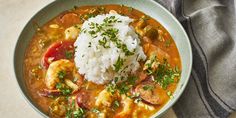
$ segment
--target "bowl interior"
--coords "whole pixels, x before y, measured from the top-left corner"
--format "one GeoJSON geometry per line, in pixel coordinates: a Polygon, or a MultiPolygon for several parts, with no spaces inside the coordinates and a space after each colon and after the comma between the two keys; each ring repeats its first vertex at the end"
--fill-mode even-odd
{"type": "Polygon", "coordinates": [[[108,4],[121,4],[129,6],[139,10],[152,17],[162,24],[168,31],[174,39],[180,54],[182,65],[182,73],[181,78],[172,99],[153,116],[154,117],[159,116],[172,106],[180,96],[185,88],[187,84],[191,70],[192,64],[192,53],[190,43],[188,37],[179,22],[164,8],[160,5],[154,1],[150,0],[140,0],[136,1],[128,0],[75,0],[58,0],[53,2],[41,10],[35,15],[31,19],[26,25],[20,35],[15,48],[14,61],[14,66],[16,78],[24,96],[26,99],[33,107],[36,110],[44,116],[47,117],[47,115],[40,110],[36,104],[35,104],[27,91],[24,80],[23,75],[23,64],[25,51],[34,33],[35,33],[33,27],[33,22],[37,21],[37,23],[41,26],[60,13],[66,10],[73,8],[73,6],[97,5],[108,4]]]}

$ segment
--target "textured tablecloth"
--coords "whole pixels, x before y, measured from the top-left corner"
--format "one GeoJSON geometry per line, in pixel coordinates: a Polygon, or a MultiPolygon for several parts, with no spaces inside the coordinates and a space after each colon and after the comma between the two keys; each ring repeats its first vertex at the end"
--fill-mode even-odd
{"type": "Polygon", "coordinates": [[[236,39],[236,20],[235,13],[234,0],[156,0],[163,4],[181,23],[184,27],[190,39],[192,45],[193,53],[193,68],[188,86],[185,90],[179,101],[175,104],[174,109],[178,117],[183,118],[201,118],[214,117],[225,118],[229,116],[232,112],[235,112],[236,108],[236,45],[235,47],[236,39]]]}

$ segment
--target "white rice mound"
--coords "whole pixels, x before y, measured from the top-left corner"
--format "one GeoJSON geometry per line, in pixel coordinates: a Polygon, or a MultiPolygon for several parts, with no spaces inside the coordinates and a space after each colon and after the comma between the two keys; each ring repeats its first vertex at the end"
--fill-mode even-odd
{"type": "Polygon", "coordinates": [[[74,60],[80,74],[84,75],[84,78],[97,84],[105,84],[111,81],[116,77],[122,77],[126,78],[129,74],[134,74],[140,67],[139,60],[145,60],[146,56],[143,51],[142,47],[140,45],[140,40],[135,32],[133,27],[128,25],[134,20],[131,18],[114,13],[99,15],[93,18],[91,18],[84,22],[81,29],[82,29],[74,45],[76,47],[75,51],[75,58],[74,60]],[[92,37],[89,31],[91,31],[91,23],[95,23],[100,24],[104,23],[104,19],[113,16],[121,22],[116,22],[105,28],[114,28],[118,29],[118,34],[117,36],[120,41],[126,45],[129,51],[134,52],[134,54],[127,56],[121,49],[116,47],[116,46],[112,41],[108,40],[108,44],[110,48],[105,48],[99,44],[99,40],[100,40],[104,37],[100,32],[96,33],[97,37],[92,37]],[[116,63],[119,57],[125,60],[120,70],[116,73],[114,65],[116,63]]]}

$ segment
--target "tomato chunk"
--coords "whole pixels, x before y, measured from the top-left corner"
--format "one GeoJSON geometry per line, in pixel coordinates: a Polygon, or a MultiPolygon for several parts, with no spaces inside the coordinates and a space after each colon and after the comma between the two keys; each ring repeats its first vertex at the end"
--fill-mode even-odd
{"type": "Polygon", "coordinates": [[[74,48],[74,41],[59,41],[61,42],[56,42],[54,43],[50,46],[49,47],[43,56],[42,60],[42,64],[45,68],[49,68],[47,67],[54,61],[61,59],[66,59],[73,60],[74,56],[75,49],[74,48]]]}

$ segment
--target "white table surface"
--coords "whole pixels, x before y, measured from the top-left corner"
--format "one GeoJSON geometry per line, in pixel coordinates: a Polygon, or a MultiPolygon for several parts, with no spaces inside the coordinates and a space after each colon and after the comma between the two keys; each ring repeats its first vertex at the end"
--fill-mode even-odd
{"type": "MultiPolygon", "coordinates": [[[[1,50],[0,59],[0,113],[0,117],[3,118],[41,118],[42,116],[35,111],[26,101],[21,94],[19,88],[15,79],[13,68],[13,54],[15,45],[18,37],[21,31],[30,18],[38,11],[49,3],[54,0],[0,0],[0,52],[1,50]]],[[[163,117],[166,118],[176,118],[175,114],[171,108],[163,117]]]]}

